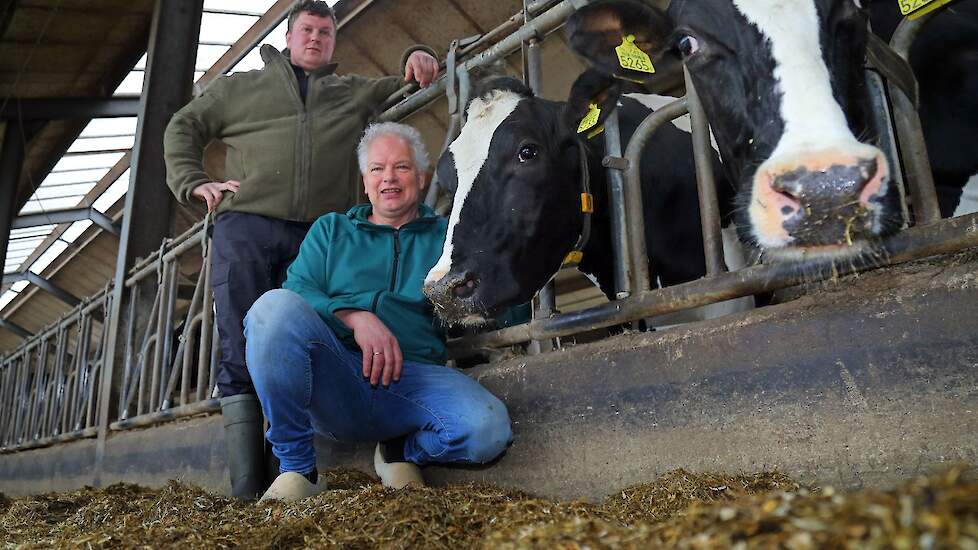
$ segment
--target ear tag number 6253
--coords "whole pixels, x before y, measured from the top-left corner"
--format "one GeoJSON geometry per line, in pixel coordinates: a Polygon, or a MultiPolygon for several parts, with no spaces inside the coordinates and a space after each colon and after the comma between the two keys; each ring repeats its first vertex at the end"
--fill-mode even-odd
{"type": "Polygon", "coordinates": [[[655,73],[654,67],[650,58],[647,54],[634,44],[635,35],[628,35],[623,37],[621,45],[617,46],[615,49],[620,64],[623,68],[635,71],[649,73],[655,73]]]}

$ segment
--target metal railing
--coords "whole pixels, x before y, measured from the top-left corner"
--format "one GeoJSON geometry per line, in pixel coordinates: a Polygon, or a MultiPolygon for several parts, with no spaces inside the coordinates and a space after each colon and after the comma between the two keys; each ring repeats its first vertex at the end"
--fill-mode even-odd
{"type": "Polygon", "coordinates": [[[133,267],[125,284],[129,308],[124,341],[125,357],[118,400],[117,421],[110,425],[111,429],[118,430],[147,425],[173,418],[220,410],[215,385],[219,351],[213,315],[213,294],[210,286],[211,268],[208,229],[209,217],[174,239],[165,242],[156,254],[133,267]],[[155,294],[147,315],[143,315],[148,301],[143,298],[145,292],[155,290],[155,294]],[[187,291],[193,288],[187,303],[187,291]]]}
{"type": "Polygon", "coordinates": [[[5,358],[0,369],[0,451],[23,450],[96,435],[96,416],[105,345],[104,318],[110,310],[110,293],[106,288],[77,306],[56,323],[23,344],[5,358]]]}
{"type": "MultiPolygon", "coordinates": [[[[132,268],[124,282],[127,308],[120,323],[120,341],[124,342],[124,365],[113,381],[114,393],[109,403],[98,403],[100,377],[111,292],[107,288],[79,305],[55,324],[24,343],[0,362],[0,451],[14,451],[95,435],[98,407],[112,407],[111,430],[124,430],[220,409],[215,387],[219,350],[213,314],[207,218],[178,237],[164,242],[158,251],[132,268]]],[[[617,157],[624,145],[624,159],[605,159],[620,192],[611,194],[614,208],[622,214],[615,239],[619,299],[598,307],[539,318],[526,324],[450,342],[454,355],[478,349],[551,339],[814,280],[811,272],[800,274],[783,264],[759,265],[729,273],[725,272],[712,168],[708,125],[694,88],[687,74],[687,95],[657,110],[640,125],[627,144],[621,143],[615,131],[617,115],[612,114],[606,122],[609,157],[617,157]],[[644,216],[639,178],[642,147],[656,129],[687,112],[691,118],[707,273],[703,279],[660,289],[651,290],[644,237],[644,216]]],[[[910,101],[894,101],[897,136],[885,135],[883,142],[899,145],[919,224],[884,241],[885,256],[878,266],[978,246],[978,216],[973,215],[932,223],[933,206],[922,189],[932,187],[925,149],[916,114],[910,101]]],[[[523,11],[488,33],[496,43],[484,37],[459,50],[458,74],[495,62],[529,42],[532,49],[587,0],[534,2],[529,11],[534,17],[525,21],[523,11]]],[[[384,111],[381,120],[401,120],[426,106],[446,90],[445,78],[384,111]]],[[[890,121],[884,87],[875,85],[876,120],[890,121]]],[[[895,34],[895,50],[906,53],[913,28],[895,34]]],[[[849,267],[827,270],[825,276],[837,276],[849,267]]],[[[537,61],[531,62],[531,75],[540,69],[537,61]]],[[[926,19],[903,24],[919,27],[926,19]]],[[[456,91],[465,98],[467,83],[456,91]]],[[[891,158],[896,146],[885,147],[891,158]]]]}

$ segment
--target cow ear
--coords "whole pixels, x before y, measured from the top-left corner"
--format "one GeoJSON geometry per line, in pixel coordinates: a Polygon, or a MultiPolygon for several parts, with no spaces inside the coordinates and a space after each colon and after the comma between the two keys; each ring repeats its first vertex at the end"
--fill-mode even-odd
{"type": "Polygon", "coordinates": [[[637,83],[644,92],[666,93],[682,83],[682,62],[669,42],[674,29],[672,22],[664,12],[643,2],[633,0],[596,1],[575,12],[565,26],[565,36],[572,50],[584,58],[594,68],[628,82],[637,83]]]}
{"type": "Polygon", "coordinates": [[[590,130],[598,128],[617,105],[618,100],[621,94],[621,81],[596,69],[587,69],[573,84],[562,114],[562,118],[566,126],[571,132],[586,135],[590,130]]]}
{"type": "Polygon", "coordinates": [[[439,159],[436,168],[434,178],[437,182],[439,188],[452,197],[456,193],[457,187],[457,173],[454,162],[454,156],[450,150],[446,150],[439,159]]]}

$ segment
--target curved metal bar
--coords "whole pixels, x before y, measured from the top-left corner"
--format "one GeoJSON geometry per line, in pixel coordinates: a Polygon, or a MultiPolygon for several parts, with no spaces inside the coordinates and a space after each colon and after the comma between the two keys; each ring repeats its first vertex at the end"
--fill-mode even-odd
{"type": "Polygon", "coordinates": [[[651,114],[639,125],[630,139],[624,155],[628,165],[625,171],[625,202],[627,218],[629,254],[634,260],[632,264],[632,296],[637,295],[648,290],[650,286],[650,278],[647,259],[647,249],[644,230],[645,226],[640,171],[641,155],[650,137],[658,128],[674,119],[687,113],[687,99],[683,97],[664,106],[651,114]]]}
{"type": "MultiPolygon", "coordinates": [[[[916,223],[921,224],[934,223],[941,218],[933,176],[918,114],[911,100],[899,85],[891,82],[888,86],[893,109],[893,114],[907,179],[911,193],[916,223]]],[[[932,12],[913,20],[905,19],[899,24],[890,41],[891,48],[905,60],[909,60],[909,52],[913,43],[925,24],[933,18],[937,12],[932,12]]]]}
{"type": "Polygon", "coordinates": [[[710,130],[706,115],[688,69],[684,64],[683,68],[687,93],[687,104],[691,124],[694,160],[696,169],[696,175],[706,271],[707,276],[716,275],[725,271],[719,206],[717,196],[715,175],[713,169],[713,151],[710,139],[710,130]]]}

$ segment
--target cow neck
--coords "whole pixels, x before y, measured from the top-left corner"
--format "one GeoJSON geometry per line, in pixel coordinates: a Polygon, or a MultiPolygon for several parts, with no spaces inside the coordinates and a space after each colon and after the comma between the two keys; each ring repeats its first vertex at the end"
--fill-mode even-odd
{"type": "Polygon", "coordinates": [[[587,156],[587,151],[585,146],[579,139],[577,143],[579,151],[581,178],[581,210],[583,217],[582,229],[578,239],[572,250],[565,257],[564,264],[575,262],[579,264],[583,256],[583,249],[588,242],[591,230],[591,216],[593,212],[593,195],[591,194],[589,170],[587,156]]]}

